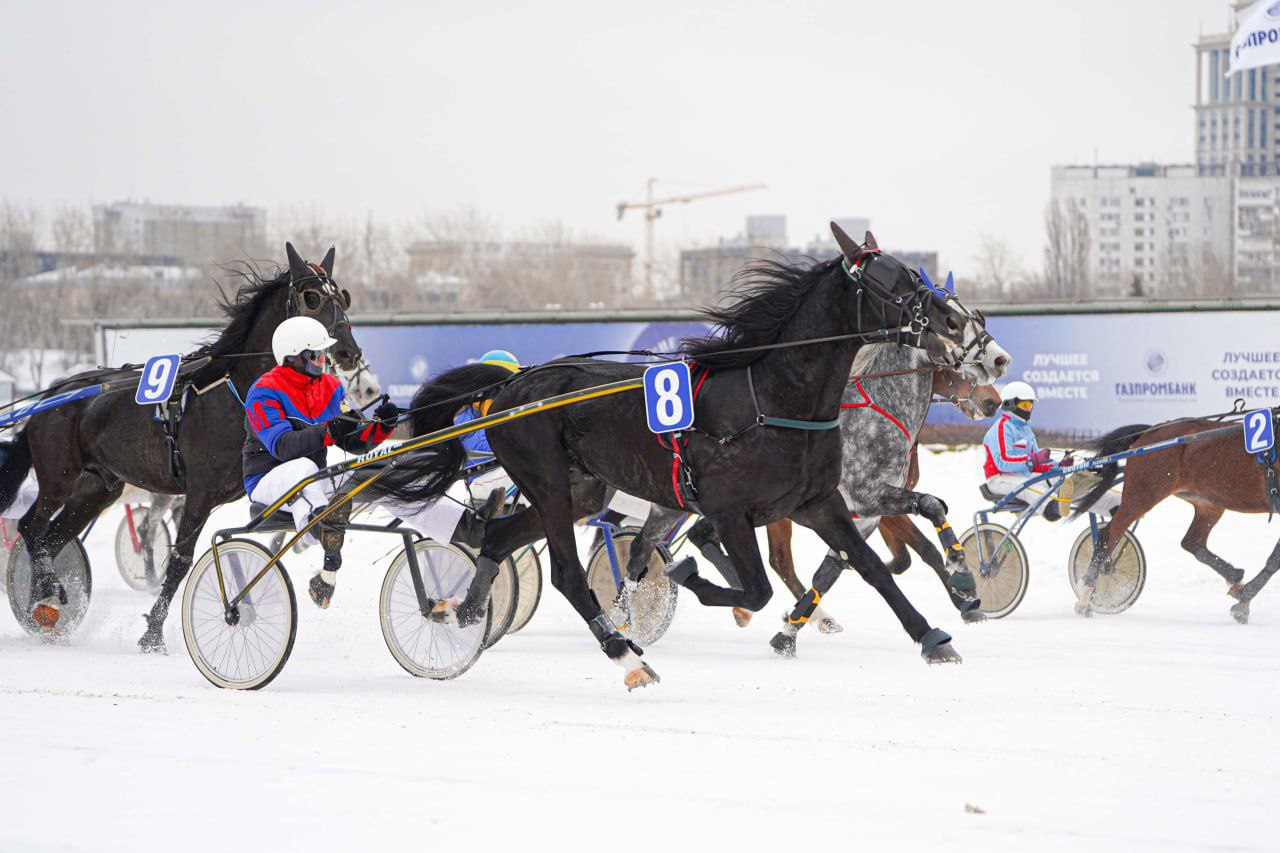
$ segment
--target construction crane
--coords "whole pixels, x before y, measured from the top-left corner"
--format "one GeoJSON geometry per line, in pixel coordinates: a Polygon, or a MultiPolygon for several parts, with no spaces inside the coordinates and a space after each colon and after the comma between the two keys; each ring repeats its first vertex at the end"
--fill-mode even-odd
{"type": "Polygon", "coordinates": [[[666,205],[683,204],[706,198],[765,189],[765,184],[742,185],[657,199],[653,198],[656,179],[651,177],[646,181],[646,197],[644,201],[636,202],[621,202],[616,205],[618,219],[621,220],[628,209],[644,210],[645,220],[645,246],[644,279],[646,293],[653,294],[654,240],[654,228],[656,220],[662,215],[662,207],[666,205]]]}

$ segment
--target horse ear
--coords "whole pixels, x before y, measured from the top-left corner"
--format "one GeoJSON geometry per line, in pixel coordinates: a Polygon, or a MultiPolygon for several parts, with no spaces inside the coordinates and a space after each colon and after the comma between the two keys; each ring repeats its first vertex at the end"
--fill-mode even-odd
{"type": "Polygon", "coordinates": [[[878,245],[871,231],[869,229],[865,234],[864,248],[867,250],[878,250],[878,245]]]}
{"type": "Polygon", "coordinates": [[[336,247],[331,246],[321,263],[321,266],[324,270],[327,276],[332,279],[333,269],[336,251],[336,247]]]}
{"type": "Polygon", "coordinates": [[[302,277],[307,275],[309,271],[306,264],[297,252],[291,242],[286,242],[286,253],[292,277],[302,277]]]}
{"type": "Polygon", "coordinates": [[[833,235],[840,249],[842,255],[849,264],[853,264],[861,254],[861,250],[856,243],[835,221],[830,221],[830,227],[833,235]]]}
{"type": "Polygon", "coordinates": [[[949,270],[947,278],[944,284],[944,290],[954,297],[955,293],[955,285],[953,272],[949,270]]]}

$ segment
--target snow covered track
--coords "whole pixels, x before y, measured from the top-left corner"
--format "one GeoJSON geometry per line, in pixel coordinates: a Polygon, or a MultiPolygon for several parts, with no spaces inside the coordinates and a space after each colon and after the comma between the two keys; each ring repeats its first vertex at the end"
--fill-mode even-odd
{"type": "MultiPolygon", "coordinates": [[[[597,842],[612,851],[698,844],[749,851],[825,841],[847,849],[1130,850],[1274,848],[1280,741],[1280,592],[1260,595],[1247,628],[1233,623],[1223,582],[1178,547],[1191,508],[1171,500],[1145,519],[1138,531],[1150,561],[1148,586],[1132,609],[1119,617],[1076,618],[1064,567],[1078,527],[1032,523],[1024,537],[1031,562],[1030,592],[1016,614],[994,623],[964,626],[930,571],[919,562],[898,581],[921,609],[965,645],[962,667],[922,667],[892,616],[856,576],[845,576],[822,603],[846,628],[839,636],[810,635],[794,661],[776,661],[767,644],[787,603],[781,591],[747,630],[737,628],[730,613],[682,601],[672,630],[645,655],[662,671],[663,683],[627,695],[581,634],[581,624],[560,596],[547,595],[527,628],[490,649],[463,678],[442,684],[408,677],[390,656],[379,631],[375,606],[391,543],[353,534],[343,570],[343,597],[327,612],[303,605],[290,667],[263,693],[220,691],[205,682],[183,652],[179,626],[171,619],[167,657],[137,655],[134,642],[148,598],[127,589],[111,564],[117,509],[88,538],[97,583],[89,615],[70,647],[32,641],[7,617],[0,621],[0,759],[8,785],[0,806],[0,850],[268,849],[346,850],[407,843],[529,850],[597,842]]],[[[979,453],[922,454],[922,488],[944,497],[961,529],[981,500],[975,487],[979,453]]],[[[1227,516],[1214,542],[1238,566],[1257,569],[1280,533],[1260,517],[1227,516]]],[[[796,560],[806,578],[825,551],[810,534],[796,531],[796,560]]],[[[296,582],[311,573],[317,551],[284,559],[296,582]]],[[[241,503],[215,513],[208,530],[246,519],[241,503]]]]}

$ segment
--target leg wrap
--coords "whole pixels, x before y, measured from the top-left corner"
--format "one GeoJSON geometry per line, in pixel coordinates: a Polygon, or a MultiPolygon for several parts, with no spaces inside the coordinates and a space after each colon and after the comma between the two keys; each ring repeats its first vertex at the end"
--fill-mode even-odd
{"type": "Polygon", "coordinates": [[[741,583],[736,571],[730,559],[721,549],[716,541],[702,543],[697,546],[700,552],[721,574],[729,585],[735,588],[741,589],[741,583]]]}
{"type": "Polygon", "coordinates": [[[811,587],[801,597],[786,620],[789,625],[801,625],[807,623],[822,597],[816,589],[811,587]]]}

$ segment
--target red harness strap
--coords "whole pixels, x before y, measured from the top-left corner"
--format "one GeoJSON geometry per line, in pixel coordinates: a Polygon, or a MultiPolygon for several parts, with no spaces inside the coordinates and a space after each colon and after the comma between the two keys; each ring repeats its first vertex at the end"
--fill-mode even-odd
{"type": "Polygon", "coordinates": [[[852,403],[841,403],[839,407],[848,409],[868,408],[880,414],[902,431],[907,438],[911,439],[911,433],[897,418],[874,402],[863,388],[859,379],[855,379],[853,384],[863,398],[862,402],[852,403]]]}
{"type": "MultiPolygon", "coordinates": [[[[683,463],[677,432],[670,435],[670,445],[664,442],[664,434],[658,434],[656,437],[660,446],[672,452],[673,458],[671,475],[673,492],[678,505],[683,509],[688,509],[680,484],[680,474],[683,463]]],[[[704,369],[701,375],[696,382],[692,394],[692,400],[695,406],[702,386],[710,371],[704,369]]],[[[695,364],[691,362],[689,367],[696,368],[695,364]]],[[[687,447],[687,437],[685,443],[687,447]]]]}

